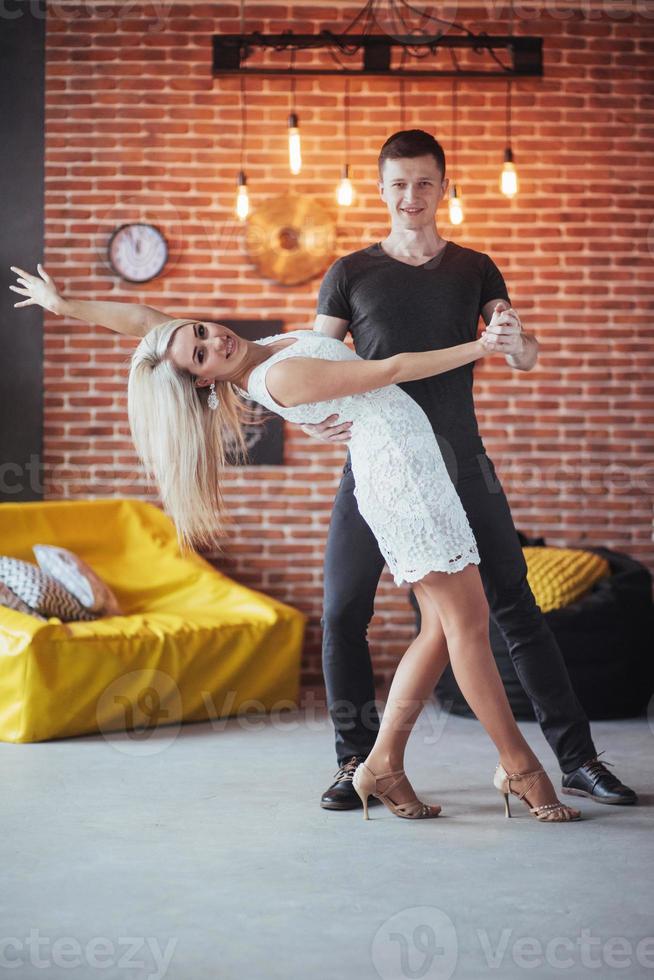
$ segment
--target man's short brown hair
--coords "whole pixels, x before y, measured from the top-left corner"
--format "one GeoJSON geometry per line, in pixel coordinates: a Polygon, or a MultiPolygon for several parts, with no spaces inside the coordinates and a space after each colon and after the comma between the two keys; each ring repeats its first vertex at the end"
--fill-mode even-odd
{"type": "Polygon", "coordinates": [[[378,160],[379,176],[382,180],[383,169],[385,162],[390,159],[413,158],[426,155],[430,155],[434,158],[441,173],[441,180],[445,178],[446,166],[445,153],[439,142],[430,134],[422,130],[416,129],[405,131],[399,131],[390,136],[382,146],[378,160]]]}

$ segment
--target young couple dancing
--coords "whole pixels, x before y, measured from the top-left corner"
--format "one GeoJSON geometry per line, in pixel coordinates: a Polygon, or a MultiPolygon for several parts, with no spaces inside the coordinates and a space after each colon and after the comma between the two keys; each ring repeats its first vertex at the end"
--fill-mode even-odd
{"type": "Polygon", "coordinates": [[[172,317],[148,306],[64,299],[41,265],[36,277],[14,266],[19,284],[10,288],[28,298],[15,306],[40,305],[58,315],[71,316],[142,338],[132,358],[128,387],[129,421],[139,457],[158,483],[162,498],[185,544],[215,543],[224,532],[225,515],[219,480],[228,437],[243,447],[244,397],[255,401],[322,440],[348,442],[349,454],[335,502],[326,550],[323,659],[330,714],[335,726],[338,773],[320,803],[331,810],[362,806],[367,819],[369,797],[380,800],[397,816],[411,819],[436,818],[442,808],[419,801],[403,769],[405,745],[448,660],[465,698],[498,750],[499,762],[492,780],[509,813],[509,793],[518,797],[538,821],[577,821],[581,812],[560,802],[551,782],[516,725],[489,644],[489,608],[504,633],[519,676],[533,702],[540,724],[563,769],[563,791],[608,803],[634,803],[637,797],[599,762],[584,713],[573,692],[562,658],[527,585],[526,566],[507,504],[478,433],[472,397],[472,366],[481,357],[501,354],[517,370],[529,370],[536,362],[538,345],[523,329],[509,302],[503,279],[490,257],[439,237],[435,211],[447,190],[444,150],[430,134],[414,130],[395,134],[384,144],[379,158],[380,192],[392,219],[387,239],[335,261],[321,285],[315,330],[296,330],[250,342],[216,321],[172,317]],[[409,582],[419,604],[422,626],[397,667],[380,722],[374,706],[375,691],[366,634],[384,561],[398,586],[409,582]],[[342,341],[350,329],[357,354],[342,341]],[[477,339],[478,316],[488,325],[477,339]]]}

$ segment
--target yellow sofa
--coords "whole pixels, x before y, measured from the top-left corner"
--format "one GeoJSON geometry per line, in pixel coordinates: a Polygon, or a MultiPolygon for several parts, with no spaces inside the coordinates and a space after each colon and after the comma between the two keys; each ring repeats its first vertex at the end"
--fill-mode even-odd
{"type": "Polygon", "coordinates": [[[86,501],[0,504],[0,554],[34,562],[32,544],[43,543],[68,548],[89,563],[114,591],[125,615],[88,622],[64,623],[55,618],[45,622],[0,606],[0,741],[29,742],[96,732],[134,730],[146,735],[148,726],[222,718],[248,712],[280,710],[298,702],[301,651],[307,617],[296,609],[230,580],[197,555],[181,556],[172,522],[156,506],[135,500],[103,499],[86,501]]]}

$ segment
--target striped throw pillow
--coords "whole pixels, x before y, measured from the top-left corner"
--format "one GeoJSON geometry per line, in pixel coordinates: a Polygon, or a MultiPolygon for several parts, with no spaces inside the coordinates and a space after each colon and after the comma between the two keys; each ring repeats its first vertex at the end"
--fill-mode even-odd
{"type": "Polygon", "coordinates": [[[74,553],[64,548],[46,545],[34,545],[33,550],[40,568],[55,579],[85,607],[98,615],[109,616],[121,616],[122,612],[114,594],[107,584],[95,573],[91,567],[74,553]]]}
{"type": "Polygon", "coordinates": [[[18,612],[32,616],[40,620],[45,619],[24,602],[10,589],[4,583],[0,582],[0,605],[18,612]]]}
{"type": "Polygon", "coordinates": [[[63,621],[94,620],[97,616],[85,608],[82,604],[51,576],[44,572],[36,565],[10,557],[0,556],[0,581],[4,584],[28,606],[45,617],[56,617],[63,621]]]}

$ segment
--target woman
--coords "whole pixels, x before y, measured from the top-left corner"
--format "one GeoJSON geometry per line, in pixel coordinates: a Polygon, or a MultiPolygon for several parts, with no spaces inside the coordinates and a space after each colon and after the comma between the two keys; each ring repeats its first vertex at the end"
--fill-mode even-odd
{"type": "Polygon", "coordinates": [[[133,438],[141,460],[159,484],[163,502],[176,523],[182,545],[214,543],[224,528],[224,510],[219,481],[228,436],[242,448],[243,394],[298,425],[318,421],[333,411],[353,420],[350,450],[359,509],[374,533],[397,585],[410,581],[421,609],[421,630],[404,655],[395,674],[375,745],[354,776],[354,785],[363,802],[365,820],[369,794],[377,797],[397,816],[412,819],[437,817],[441,808],[419,802],[403,771],[405,745],[425,701],[430,697],[440,673],[432,654],[435,637],[444,630],[454,674],[467,701],[498,749],[500,760],[493,782],[505,799],[505,814],[510,817],[508,794],[518,795],[538,820],[558,822],[580,819],[580,812],[558,802],[553,786],[516,725],[489,646],[488,609],[478,570],[479,556],[467,518],[445,468],[432,428],[422,410],[397,384],[432,376],[475,361],[491,351],[484,332],[479,340],[443,350],[399,354],[379,361],[363,361],[342,342],[310,330],[298,330],[249,342],[217,322],[172,318],[152,308],[65,300],[40,264],[39,278],[14,267],[20,285],[9,288],[29,298],[15,306],[38,304],[59,315],[70,315],[142,337],[132,359],[128,388],[128,409],[133,438]]]}

